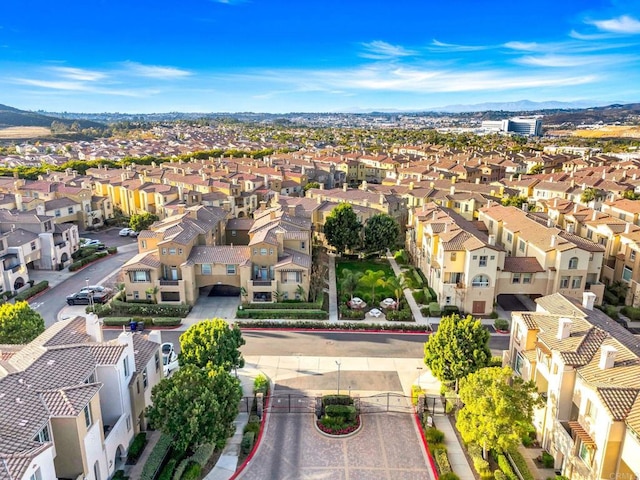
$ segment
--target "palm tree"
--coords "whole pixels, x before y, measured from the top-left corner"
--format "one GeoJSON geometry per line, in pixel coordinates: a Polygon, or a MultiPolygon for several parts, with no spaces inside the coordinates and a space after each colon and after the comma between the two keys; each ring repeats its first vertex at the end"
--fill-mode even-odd
{"type": "Polygon", "coordinates": [[[360,278],[360,282],[364,284],[365,287],[370,287],[372,292],[372,297],[371,301],[373,305],[375,302],[375,288],[378,286],[384,286],[385,282],[384,278],[383,278],[385,274],[384,271],[380,270],[377,271],[367,270],[364,275],[360,278]]]}
{"type": "Polygon", "coordinates": [[[248,292],[246,288],[245,287],[241,287],[240,289],[240,293],[242,297],[243,298],[245,303],[246,303],[248,295],[248,292]]]}
{"type": "Polygon", "coordinates": [[[149,288],[144,292],[146,293],[150,295],[151,295],[153,303],[156,304],[157,302],[157,293],[159,292],[159,288],[158,286],[154,286],[149,288]]]}
{"type": "Polygon", "coordinates": [[[403,295],[404,289],[408,287],[404,276],[400,276],[398,277],[392,277],[388,279],[385,283],[386,287],[391,289],[395,297],[396,301],[396,308],[400,309],[399,308],[400,303],[400,299],[403,295]]]}
{"type": "Polygon", "coordinates": [[[305,293],[306,293],[304,288],[302,285],[298,285],[295,292],[298,297],[303,301],[305,301],[305,293]]]}
{"type": "Polygon", "coordinates": [[[354,272],[347,269],[343,269],[340,285],[343,292],[349,293],[351,299],[353,299],[354,293],[358,286],[361,278],[363,276],[362,272],[354,272]]]}

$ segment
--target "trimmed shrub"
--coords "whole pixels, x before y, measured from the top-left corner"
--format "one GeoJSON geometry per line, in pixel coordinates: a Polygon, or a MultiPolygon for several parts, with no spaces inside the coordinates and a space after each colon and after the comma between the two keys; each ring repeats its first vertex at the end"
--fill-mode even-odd
{"type": "Polygon", "coordinates": [[[212,455],[215,449],[214,445],[210,443],[206,443],[199,446],[191,456],[190,460],[198,464],[203,467],[206,465],[209,459],[212,455]]]}
{"type": "Polygon", "coordinates": [[[437,316],[441,316],[442,314],[439,304],[436,302],[431,302],[428,307],[429,311],[429,315],[437,317],[437,316]]]}
{"type": "Polygon", "coordinates": [[[139,432],[135,437],[129,448],[127,460],[127,463],[131,464],[135,464],[140,456],[146,445],[147,441],[146,436],[146,432],[139,432]]]}
{"type": "Polygon", "coordinates": [[[354,310],[345,305],[341,305],[339,309],[340,313],[340,318],[354,320],[360,320],[365,318],[365,312],[362,310],[354,310]]]}
{"type": "Polygon", "coordinates": [[[411,393],[412,403],[415,407],[416,406],[418,402],[418,398],[423,392],[422,388],[420,386],[416,385],[412,385],[411,388],[411,393]]]}
{"type": "MultiPolygon", "coordinates": [[[[94,313],[99,317],[106,317],[112,314],[112,307],[108,304],[94,304],[93,309],[93,313],[94,313]]],[[[88,305],[85,310],[86,313],[91,313],[92,308],[88,305]]]]}
{"type": "Polygon", "coordinates": [[[112,255],[117,253],[118,249],[116,246],[111,246],[113,247],[108,247],[107,250],[108,254],[110,254],[112,255]]]}
{"type": "Polygon", "coordinates": [[[255,377],[253,386],[254,394],[261,393],[265,395],[268,393],[270,384],[268,378],[264,374],[260,374],[255,377]]]}
{"type": "Polygon", "coordinates": [[[517,450],[514,450],[509,453],[513,462],[517,468],[521,475],[524,480],[534,480],[533,476],[529,470],[526,462],[524,458],[517,450]]]}
{"type": "Polygon", "coordinates": [[[609,305],[605,305],[601,307],[601,308],[604,313],[614,320],[618,320],[620,318],[619,315],[618,310],[615,306],[609,305]]]}
{"type": "Polygon", "coordinates": [[[106,252],[97,252],[89,255],[76,261],[69,266],[69,272],[75,271],[90,263],[105,257],[109,254],[106,252]]]}
{"type": "Polygon", "coordinates": [[[640,308],[638,308],[630,306],[624,306],[619,312],[626,316],[632,321],[640,321],[640,308]]]}
{"type": "Polygon", "coordinates": [[[412,314],[410,308],[405,308],[400,310],[388,310],[385,315],[387,320],[391,321],[410,322],[415,321],[412,314]]]}
{"type": "Polygon", "coordinates": [[[453,305],[446,305],[442,308],[442,312],[443,316],[449,316],[453,314],[460,314],[459,308],[457,306],[453,305]]]}
{"type": "Polygon", "coordinates": [[[48,288],[48,281],[45,280],[38,283],[23,291],[16,295],[16,301],[24,301],[41,292],[48,288]]]}
{"type": "Polygon", "coordinates": [[[502,357],[500,356],[492,356],[489,362],[488,366],[491,367],[501,367],[502,365],[502,357]]]}
{"type": "Polygon", "coordinates": [[[242,305],[243,310],[270,310],[268,309],[280,310],[284,309],[291,310],[316,310],[321,308],[321,304],[314,302],[285,301],[284,301],[276,303],[247,303],[242,305]]]}
{"type": "Polygon", "coordinates": [[[494,319],[498,319],[498,313],[494,310],[490,313],[489,318],[494,319]]]}
{"type": "Polygon", "coordinates": [[[414,299],[415,300],[417,304],[425,304],[426,302],[426,296],[424,290],[420,289],[421,290],[416,290],[412,292],[414,299]]]}
{"type": "Polygon", "coordinates": [[[260,425],[259,421],[257,422],[249,422],[244,426],[243,430],[243,434],[247,433],[248,432],[252,432],[257,436],[260,430],[260,425]]]}
{"type": "Polygon", "coordinates": [[[171,480],[174,471],[177,463],[177,460],[172,458],[167,463],[163,469],[157,480],[171,480]]]}
{"type": "Polygon", "coordinates": [[[175,317],[183,318],[187,316],[191,308],[189,305],[183,304],[178,305],[164,304],[144,304],[129,302],[124,302],[116,300],[111,300],[110,305],[114,316],[137,316],[160,317],[175,317]]]}
{"type": "Polygon", "coordinates": [[[510,463],[504,454],[501,453],[496,455],[496,459],[498,466],[503,474],[505,475],[508,480],[518,480],[517,476],[513,470],[510,463]]]}
{"type": "Polygon", "coordinates": [[[554,467],[554,457],[544,450],[541,455],[541,463],[543,464],[544,468],[546,468],[550,469],[554,467]]]}
{"type": "Polygon", "coordinates": [[[182,319],[181,318],[171,317],[163,317],[159,318],[152,318],[151,321],[154,326],[176,326],[181,325],[182,321],[182,319]]]}
{"type": "Polygon", "coordinates": [[[165,434],[162,434],[154,448],[151,452],[143,468],[141,475],[140,480],[154,480],[161,465],[171,446],[172,441],[172,437],[165,434]]]}
{"type": "Polygon", "coordinates": [[[446,450],[439,449],[434,451],[434,458],[439,471],[440,475],[443,475],[452,472],[451,467],[448,458],[446,450]]]}
{"type": "Polygon", "coordinates": [[[508,480],[507,476],[500,470],[495,470],[493,475],[495,480],[508,480]]]}
{"type": "Polygon", "coordinates": [[[499,318],[497,318],[494,322],[494,326],[496,330],[509,331],[509,321],[505,319],[499,318]]]}
{"type": "Polygon", "coordinates": [[[421,276],[415,269],[413,269],[411,270],[415,281],[415,285],[419,288],[422,288],[424,284],[423,278],[421,276]]]}
{"type": "Polygon", "coordinates": [[[324,407],[332,405],[351,405],[353,402],[352,398],[348,395],[340,395],[334,394],[336,395],[326,395],[322,397],[322,404],[324,407]]]}
{"type": "Polygon", "coordinates": [[[186,458],[179,463],[174,472],[172,480],[181,480],[184,473],[184,472],[189,464],[190,460],[186,458]]]}
{"type": "Polygon", "coordinates": [[[201,475],[202,467],[196,463],[192,462],[188,464],[188,465],[181,478],[183,480],[199,480],[201,475]]]}
{"type": "Polygon", "coordinates": [[[255,434],[252,430],[248,432],[244,433],[241,443],[241,448],[243,453],[245,454],[249,454],[254,444],[255,434]]]}
{"type": "Polygon", "coordinates": [[[240,319],[250,318],[253,319],[310,319],[323,320],[328,318],[328,312],[321,310],[268,310],[270,309],[262,310],[246,310],[237,310],[236,317],[240,319]]]}
{"type": "Polygon", "coordinates": [[[430,287],[427,287],[428,289],[429,294],[432,300],[433,301],[437,302],[437,295],[434,290],[430,287]]]}
{"type": "Polygon", "coordinates": [[[356,416],[357,412],[355,407],[351,405],[325,405],[325,414],[331,417],[339,417],[343,418],[345,422],[351,422],[355,421],[356,416]]]}
{"type": "Polygon", "coordinates": [[[459,477],[459,476],[452,472],[448,472],[444,474],[439,476],[439,479],[442,480],[460,480],[459,477]]]}
{"type": "Polygon", "coordinates": [[[283,322],[264,320],[243,320],[237,323],[242,328],[276,328],[280,329],[285,328],[335,330],[369,330],[392,331],[421,332],[431,332],[430,326],[424,324],[404,323],[399,324],[394,322],[384,323],[377,323],[341,322],[333,323],[309,320],[291,321],[281,321],[283,322]]]}
{"type": "Polygon", "coordinates": [[[103,322],[105,326],[128,326],[131,321],[131,317],[106,317],[108,318],[104,318],[103,322]]]}
{"type": "Polygon", "coordinates": [[[439,444],[443,442],[445,436],[444,433],[436,428],[425,428],[425,438],[428,444],[431,445],[439,444]]]}

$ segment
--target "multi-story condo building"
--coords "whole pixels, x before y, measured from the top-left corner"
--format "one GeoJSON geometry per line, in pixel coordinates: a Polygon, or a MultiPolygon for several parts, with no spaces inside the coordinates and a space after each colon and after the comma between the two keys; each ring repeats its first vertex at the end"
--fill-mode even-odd
{"type": "Polygon", "coordinates": [[[311,223],[309,219],[290,214],[279,207],[254,212],[254,218],[246,234],[234,236],[230,232],[230,238],[240,242],[248,237],[248,244],[232,243],[225,245],[228,212],[218,208],[199,206],[183,207],[182,212],[156,223],[138,236],[139,254],[123,266],[125,288],[127,299],[154,298],[153,290],[157,289],[157,301],[164,303],[181,303],[194,304],[203,288],[221,294],[242,294],[250,301],[274,301],[280,299],[307,298],[311,267],[311,223]]]}
{"type": "Polygon", "coordinates": [[[59,478],[97,480],[110,478],[122,464],[134,435],[139,428],[138,413],[141,407],[149,405],[148,396],[151,388],[161,380],[163,375],[159,342],[152,341],[137,334],[123,332],[118,339],[110,342],[103,342],[101,327],[95,315],[58,322],[27,345],[1,345],[0,379],[0,478],[23,480],[59,478]],[[148,398],[139,401],[132,390],[140,381],[148,398]]]}
{"type": "Polygon", "coordinates": [[[533,381],[546,403],[534,412],[534,424],[540,444],[554,457],[556,469],[573,480],[635,479],[640,475],[640,345],[636,336],[593,307],[595,296],[592,292],[584,292],[582,302],[557,293],[536,299],[537,307],[536,312],[513,312],[510,345],[504,359],[523,379],[533,381]]]}

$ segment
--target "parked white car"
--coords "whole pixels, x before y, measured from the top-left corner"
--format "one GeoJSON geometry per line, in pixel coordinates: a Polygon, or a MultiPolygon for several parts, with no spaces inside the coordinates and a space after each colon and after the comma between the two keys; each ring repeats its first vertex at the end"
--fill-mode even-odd
{"type": "Polygon", "coordinates": [[[179,367],[178,361],[178,357],[171,342],[166,342],[161,345],[163,364],[163,372],[165,377],[167,377],[174,371],[179,367]]]}
{"type": "Polygon", "coordinates": [[[120,230],[119,233],[120,236],[125,236],[136,237],[138,234],[139,233],[132,229],[127,227],[120,230]]]}

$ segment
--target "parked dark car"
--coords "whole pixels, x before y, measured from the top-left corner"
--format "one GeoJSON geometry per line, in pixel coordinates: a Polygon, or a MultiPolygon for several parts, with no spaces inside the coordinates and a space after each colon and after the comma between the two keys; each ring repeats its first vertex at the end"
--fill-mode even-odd
{"type": "Polygon", "coordinates": [[[106,303],[109,299],[111,295],[107,292],[95,292],[93,293],[85,291],[80,291],[66,297],[67,305],[90,305],[90,296],[94,297],[93,298],[93,303],[106,303]]]}

